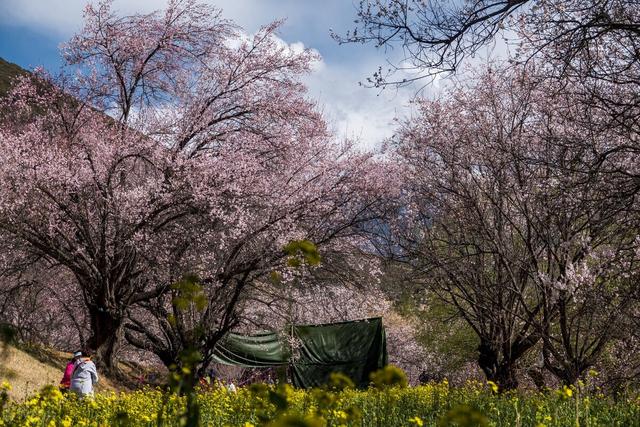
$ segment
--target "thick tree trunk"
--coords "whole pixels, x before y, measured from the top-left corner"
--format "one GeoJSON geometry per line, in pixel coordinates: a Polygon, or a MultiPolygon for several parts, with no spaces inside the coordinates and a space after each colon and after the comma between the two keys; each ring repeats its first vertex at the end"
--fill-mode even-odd
{"type": "Polygon", "coordinates": [[[114,373],[117,369],[117,359],[119,346],[123,335],[123,318],[103,310],[96,308],[92,308],[89,310],[92,334],[87,342],[91,350],[95,352],[95,361],[98,367],[108,372],[114,373]]]}
{"type": "Polygon", "coordinates": [[[507,358],[500,359],[498,352],[494,350],[490,344],[483,342],[478,347],[479,354],[478,357],[478,364],[486,376],[487,380],[492,381],[498,385],[500,391],[512,390],[518,388],[518,382],[515,367],[515,361],[507,358]]]}
{"type": "Polygon", "coordinates": [[[486,375],[488,379],[494,382],[498,385],[500,391],[505,391],[517,389],[519,385],[519,383],[516,375],[515,364],[511,363],[507,363],[503,362],[496,367],[493,371],[493,376],[486,375]]]}

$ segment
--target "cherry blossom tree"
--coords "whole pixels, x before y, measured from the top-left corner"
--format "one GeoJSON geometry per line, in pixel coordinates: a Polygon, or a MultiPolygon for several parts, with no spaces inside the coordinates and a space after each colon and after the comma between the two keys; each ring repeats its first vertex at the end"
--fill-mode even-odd
{"type": "Polygon", "coordinates": [[[564,383],[574,383],[586,370],[600,359],[612,341],[621,338],[612,328],[624,330],[635,305],[633,296],[637,293],[634,283],[638,273],[637,242],[638,221],[635,196],[638,190],[635,180],[638,151],[632,147],[636,130],[621,126],[612,126],[609,120],[610,112],[596,106],[587,107],[584,102],[584,84],[569,80],[557,81],[544,80],[537,83],[538,87],[551,92],[552,96],[540,99],[538,109],[542,126],[538,134],[545,142],[545,156],[540,156],[537,161],[546,164],[553,173],[553,185],[558,189],[553,196],[544,199],[548,213],[539,220],[538,230],[547,242],[557,241],[548,245],[547,258],[552,257],[558,265],[539,274],[545,288],[545,318],[550,319],[557,310],[557,320],[551,322],[553,331],[543,333],[543,355],[545,366],[564,383]]]}
{"type": "MultiPolygon", "coordinates": [[[[384,170],[372,156],[355,153],[349,144],[334,144],[322,118],[297,78],[310,70],[315,53],[291,48],[276,37],[277,22],[249,36],[221,17],[218,10],[190,1],[171,1],[164,12],[122,17],[113,12],[109,1],[85,8],[85,27],[62,49],[68,65],[61,76],[53,79],[42,73],[20,80],[5,102],[0,157],[0,230],[38,256],[65,269],[75,280],[88,313],[91,333],[87,340],[106,369],[114,369],[127,318],[138,339],[151,337],[157,330],[144,331],[145,322],[134,313],[155,306],[170,310],[175,283],[188,274],[198,275],[207,298],[200,313],[210,326],[204,348],[210,350],[220,336],[235,324],[236,308],[249,284],[287,263],[283,247],[292,240],[310,239],[320,248],[335,241],[357,239],[357,226],[371,219],[389,186],[383,184],[384,170]]],[[[153,350],[151,338],[144,345],[153,350]]]]}
{"type": "MultiPolygon", "coordinates": [[[[629,200],[610,196],[618,185],[618,179],[596,173],[590,158],[598,147],[624,142],[626,135],[591,131],[589,111],[578,114],[581,104],[573,102],[572,91],[540,84],[525,71],[488,70],[472,83],[458,86],[445,94],[443,99],[422,102],[419,120],[408,120],[397,136],[399,160],[406,165],[409,201],[404,220],[394,227],[402,238],[396,248],[400,260],[406,262],[427,287],[458,310],[480,339],[478,363],[488,377],[504,388],[517,387],[516,362],[540,343],[544,344],[547,367],[564,381],[573,383],[602,353],[603,348],[613,337],[610,326],[621,320],[629,304],[630,280],[636,273],[637,216],[629,200]]],[[[633,157],[617,158],[620,166],[633,161],[633,157]]]]}
{"type": "Polygon", "coordinates": [[[357,15],[356,28],[344,35],[333,35],[340,43],[370,43],[383,48],[401,47],[403,53],[400,62],[391,64],[389,69],[379,69],[368,81],[374,86],[401,85],[443,73],[457,72],[464,61],[475,56],[482,48],[493,45],[501,37],[509,47],[515,47],[513,54],[507,53],[514,61],[525,61],[535,58],[542,61],[555,62],[563,73],[579,70],[603,81],[613,79],[629,83],[624,77],[637,72],[639,58],[636,50],[640,34],[637,4],[622,0],[601,1],[559,0],[479,0],[475,1],[363,0],[356,7],[357,15]]]}
{"type": "MultiPolygon", "coordinates": [[[[377,166],[370,157],[347,153],[340,149],[338,157],[332,157],[332,148],[323,137],[310,153],[305,151],[304,142],[279,148],[277,156],[292,155],[294,160],[282,162],[275,155],[270,158],[265,171],[255,170],[244,185],[233,179],[239,193],[234,199],[241,200],[242,207],[218,226],[212,224],[207,227],[209,236],[203,236],[194,245],[193,258],[186,264],[192,267],[188,270],[198,275],[198,294],[205,296],[207,303],[200,306],[190,304],[187,310],[174,304],[181,290],[177,289],[164,300],[155,300],[142,306],[158,323],[145,325],[143,312],[133,316],[128,335],[130,341],[140,347],[148,346],[166,362],[173,363],[177,354],[189,346],[199,348],[205,359],[204,370],[216,343],[229,329],[239,324],[243,317],[243,309],[260,284],[276,281],[279,285],[271,287],[272,294],[285,299],[291,287],[300,284],[299,279],[309,274],[306,268],[299,267],[283,249],[291,241],[313,241],[322,255],[364,242],[360,226],[379,216],[376,206],[383,203],[388,188],[384,185],[377,166]]],[[[234,150],[232,157],[237,158],[239,150],[234,150]]],[[[225,162],[232,162],[230,156],[225,162]]]]}
{"type": "Polygon", "coordinates": [[[13,275],[4,271],[0,276],[3,282],[0,288],[0,323],[11,327],[16,333],[15,338],[27,345],[43,345],[71,352],[86,347],[87,327],[86,310],[82,301],[75,297],[69,298],[69,293],[75,293],[79,291],[74,279],[63,269],[47,263],[36,263],[26,268],[22,264],[13,275]]]}
{"type": "Polygon", "coordinates": [[[140,299],[153,297],[162,291],[163,285],[149,272],[142,277],[145,267],[163,261],[150,256],[139,257],[145,245],[155,246],[159,255],[163,249],[161,228],[171,223],[171,218],[183,211],[188,199],[184,192],[174,199],[163,175],[168,166],[164,149],[133,131],[114,132],[108,119],[87,109],[76,118],[84,123],[70,134],[61,130],[65,123],[58,123],[53,111],[16,131],[3,133],[1,141],[4,152],[2,163],[2,228],[47,261],[66,267],[80,286],[80,295],[72,295],[73,286],[67,289],[65,297],[83,299],[89,312],[92,333],[87,344],[97,350],[99,358],[106,362],[112,359],[120,333],[126,307],[140,299]]]}
{"type": "MultiPolygon", "coordinates": [[[[559,264],[539,274],[545,283],[534,285],[543,290],[543,321],[539,324],[546,367],[564,382],[571,383],[598,359],[615,334],[605,326],[623,323],[632,305],[630,296],[634,295],[635,259],[632,250],[636,225],[634,213],[638,191],[638,128],[640,109],[638,94],[640,57],[637,49],[640,33],[638,9],[633,2],[621,1],[527,0],[521,1],[432,2],[382,0],[359,2],[357,28],[344,36],[336,35],[338,42],[372,43],[383,48],[401,47],[403,56],[387,70],[380,69],[367,81],[372,86],[403,85],[443,73],[456,73],[460,66],[485,48],[501,42],[509,48],[504,57],[517,75],[520,66],[527,69],[527,86],[545,88],[519,94],[528,103],[532,93],[538,92],[529,112],[522,111],[523,123],[514,128],[531,131],[535,122],[538,128],[527,149],[519,148],[524,157],[548,167],[545,191],[556,188],[557,194],[539,200],[527,210],[527,215],[543,206],[548,216],[538,218],[536,229],[548,247],[547,256],[559,264]],[[532,155],[538,141],[543,141],[544,150],[532,155]],[[555,241],[562,235],[562,246],[555,241]],[[607,282],[611,286],[593,286],[607,282]],[[591,310],[594,305],[603,310],[591,310]]],[[[493,108],[511,110],[501,99],[493,108]]],[[[452,135],[458,135],[457,125],[451,125],[452,135]]],[[[486,99],[496,100],[498,96],[492,95],[486,99]]]]}
{"type": "MultiPolygon", "coordinates": [[[[531,290],[534,286],[527,275],[513,274],[511,268],[518,270],[528,259],[518,243],[517,226],[506,216],[510,193],[504,190],[512,184],[502,181],[508,162],[505,157],[495,157],[489,145],[496,137],[493,132],[512,120],[502,117],[502,111],[464,106],[465,115],[459,107],[444,103],[425,106],[423,120],[413,128],[407,129],[401,138],[407,142],[403,154],[412,169],[410,179],[414,200],[411,209],[416,211],[416,224],[407,225],[402,245],[407,254],[403,257],[417,270],[423,272],[424,282],[446,302],[454,306],[479,337],[478,363],[488,378],[504,388],[517,388],[516,362],[535,346],[540,338],[531,317],[541,311],[542,305],[531,290]],[[483,120],[500,120],[500,126],[493,126],[483,120]],[[534,295],[532,299],[523,295],[534,295]]],[[[450,99],[469,100],[464,93],[458,93],[450,99]]],[[[506,134],[516,131],[507,127],[506,134]]]]}

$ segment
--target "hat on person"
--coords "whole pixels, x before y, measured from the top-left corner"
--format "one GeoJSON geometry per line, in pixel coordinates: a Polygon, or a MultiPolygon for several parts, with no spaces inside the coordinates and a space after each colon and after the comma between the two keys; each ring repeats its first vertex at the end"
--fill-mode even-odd
{"type": "Polygon", "coordinates": [[[82,357],[83,353],[80,351],[75,351],[77,352],[73,353],[73,358],[82,357]]]}

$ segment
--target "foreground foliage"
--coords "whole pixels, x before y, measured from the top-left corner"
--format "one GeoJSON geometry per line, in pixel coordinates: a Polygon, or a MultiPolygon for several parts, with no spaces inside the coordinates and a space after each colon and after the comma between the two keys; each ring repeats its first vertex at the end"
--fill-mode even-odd
{"type": "MultiPolygon", "coordinates": [[[[246,427],[261,425],[333,426],[350,425],[359,426],[458,425],[515,426],[548,426],[587,425],[628,426],[637,425],[640,415],[640,401],[637,396],[614,399],[595,393],[587,395],[572,387],[540,393],[512,393],[496,394],[491,386],[469,383],[466,387],[454,388],[446,382],[415,387],[372,388],[365,391],[346,389],[340,391],[322,390],[295,390],[289,386],[277,387],[258,384],[240,389],[236,394],[223,387],[218,387],[198,393],[201,425],[246,427]]],[[[91,399],[79,400],[72,396],[64,396],[56,388],[46,388],[24,402],[8,402],[0,412],[0,425],[33,426],[166,426],[183,425],[186,398],[166,394],[156,388],[124,393],[100,394],[91,399]]]]}

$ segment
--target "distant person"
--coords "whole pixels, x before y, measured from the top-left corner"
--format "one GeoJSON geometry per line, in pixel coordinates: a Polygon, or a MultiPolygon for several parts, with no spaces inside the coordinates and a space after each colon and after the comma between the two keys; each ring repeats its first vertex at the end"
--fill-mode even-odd
{"type": "Polygon", "coordinates": [[[67,364],[65,368],[64,374],[59,386],[61,390],[66,391],[70,390],[71,379],[77,360],[82,356],[82,352],[78,351],[74,353],[72,357],[67,364]]]}
{"type": "Polygon", "coordinates": [[[90,357],[82,353],[81,353],[79,358],[76,360],[70,384],[70,390],[74,392],[80,397],[84,397],[93,395],[95,385],[98,381],[98,377],[96,367],[90,357]]]}

